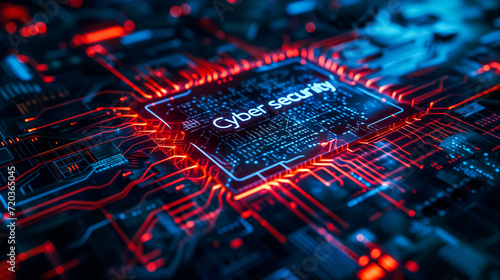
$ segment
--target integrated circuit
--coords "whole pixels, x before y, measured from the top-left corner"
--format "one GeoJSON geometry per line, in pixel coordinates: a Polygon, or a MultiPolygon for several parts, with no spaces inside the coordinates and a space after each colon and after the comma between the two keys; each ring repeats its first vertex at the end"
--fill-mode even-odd
{"type": "Polygon", "coordinates": [[[1,279],[266,279],[372,280],[393,279],[497,279],[500,273],[500,91],[500,1],[395,1],[303,1],[121,1],[30,1],[8,0],[0,2],[0,42],[3,46],[0,59],[0,209],[4,228],[0,231],[1,279]]]}
{"type": "Polygon", "coordinates": [[[273,175],[287,170],[307,161],[358,140],[411,115],[417,112],[362,88],[352,86],[338,80],[330,73],[314,65],[296,59],[293,59],[261,67],[249,73],[245,73],[218,87],[209,86],[197,88],[148,105],[144,108],[157,117],[170,129],[184,131],[186,135],[185,139],[193,148],[195,156],[206,157],[223,171],[227,186],[238,192],[242,186],[253,185],[273,175]]]}

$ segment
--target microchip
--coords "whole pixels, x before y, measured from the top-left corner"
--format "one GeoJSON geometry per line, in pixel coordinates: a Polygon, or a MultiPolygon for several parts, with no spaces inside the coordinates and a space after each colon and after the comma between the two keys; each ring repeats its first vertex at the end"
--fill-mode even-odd
{"type": "Polygon", "coordinates": [[[213,84],[205,85],[148,105],[144,108],[162,121],[169,129],[185,131],[185,139],[191,148],[190,156],[207,158],[221,170],[221,178],[232,191],[237,192],[259,183],[272,176],[290,169],[307,161],[370,135],[387,126],[416,113],[412,110],[367,90],[352,86],[337,80],[327,71],[309,63],[302,63],[298,60],[287,60],[235,76],[233,80],[219,85],[213,84]]]}

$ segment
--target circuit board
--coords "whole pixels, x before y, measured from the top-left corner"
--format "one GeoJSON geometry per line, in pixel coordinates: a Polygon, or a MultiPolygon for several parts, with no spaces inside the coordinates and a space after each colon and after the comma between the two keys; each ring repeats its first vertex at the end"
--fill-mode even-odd
{"type": "Polygon", "coordinates": [[[204,0],[174,1],[25,0],[0,2],[0,203],[2,227],[0,233],[0,279],[263,279],[267,280],[346,279],[500,279],[500,3],[496,1],[365,0],[297,1],[204,0]]]}

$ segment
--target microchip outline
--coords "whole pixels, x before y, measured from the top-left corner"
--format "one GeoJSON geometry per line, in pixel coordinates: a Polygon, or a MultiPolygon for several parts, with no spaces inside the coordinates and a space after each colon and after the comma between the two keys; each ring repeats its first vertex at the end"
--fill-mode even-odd
{"type": "MultiPolygon", "coordinates": [[[[257,171],[244,176],[239,177],[225,167],[215,158],[210,155],[194,143],[189,140],[189,144],[202,154],[214,164],[222,170],[228,176],[233,180],[239,182],[244,182],[256,177],[265,181],[267,176],[261,174],[280,166],[285,169],[275,173],[285,172],[298,165],[295,161],[308,156],[307,154],[299,155],[290,159],[280,161],[268,166],[265,166],[257,171]],[[295,163],[291,166],[286,165],[291,162],[295,163]]],[[[317,72],[327,78],[325,81],[333,81],[346,87],[349,87],[350,85],[335,78],[333,74],[309,62],[303,63],[303,60],[296,58],[291,58],[284,61],[263,66],[252,71],[254,73],[259,73],[266,72],[295,63],[299,63],[313,71],[317,72]]],[[[391,102],[391,97],[380,97],[358,86],[352,86],[356,91],[397,109],[398,111],[376,120],[366,126],[368,128],[387,119],[403,113],[405,109],[391,102]]],[[[181,98],[188,96],[194,91],[190,89],[187,91],[164,99],[160,101],[147,104],[144,108],[150,113],[166,125],[169,129],[173,129],[165,120],[152,110],[152,107],[181,98]]],[[[303,160],[302,163],[327,153],[325,153],[312,156],[307,160],[303,160]]],[[[345,143],[347,144],[353,142],[351,141],[345,143]]]]}

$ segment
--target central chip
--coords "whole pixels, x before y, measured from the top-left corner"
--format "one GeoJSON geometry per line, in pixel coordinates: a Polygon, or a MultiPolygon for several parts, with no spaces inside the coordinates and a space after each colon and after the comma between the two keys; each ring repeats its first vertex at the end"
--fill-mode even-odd
{"type": "Polygon", "coordinates": [[[219,178],[235,192],[251,187],[265,179],[347,144],[360,139],[409,116],[411,109],[402,107],[366,90],[349,85],[337,80],[327,71],[308,63],[303,64],[296,60],[288,60],[283,62],[261,67],[256,70],[238,75],[231,81],[220,85],[208,84],[158,102],[147,105],[145,109],[154,115],[167,125],[170,130],[183,130],[190,155],[196,158],[207,158],[222,171],[219,178]]]}

